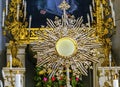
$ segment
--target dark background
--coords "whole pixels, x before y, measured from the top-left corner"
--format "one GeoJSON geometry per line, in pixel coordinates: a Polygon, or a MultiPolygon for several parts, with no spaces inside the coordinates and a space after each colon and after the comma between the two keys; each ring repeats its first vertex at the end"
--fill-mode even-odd
{"type": "MultiPolygon", "coordinates": [[[[31,27],[40,27],[42,25],[46,25],[46,18],[49,18],[53,20],[55,16],[55,15],[48,13],[44,14],[44,15],[39,13],[41,12],[37,10],[37,6],[35,5],[35,1],[38,1],[36,0],[27,0],[27,20],[29,20],[29,16],[32,15],[32,23],[31,27]]],[[[78,9],[72,14],[77,18],[83,16],[84,21],[82,22],[85,23],[87,22],[87,13],[90,14],[89,9],[89,5],[90,5],[92,1],[90,0],[75,0],[77,1],[78,9]]]]}

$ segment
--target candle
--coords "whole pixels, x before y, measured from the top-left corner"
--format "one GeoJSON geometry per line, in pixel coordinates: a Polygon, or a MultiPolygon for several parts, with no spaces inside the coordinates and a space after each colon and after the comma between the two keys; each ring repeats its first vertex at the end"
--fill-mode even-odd
{"type": "Polygon", "coordinates": [[[109,54],[109,65],[111,68],[111,59],[112,61],[111,56],[111,51],[109,54]]]}
{"type": "Polygon", "coordinates": [[[113,80],[113,87],[119,87],[119,84],[118,79],[114,79],[116,80],[113,80]]]}
{"type": "Polygon", "coordinates": [[[101,11],[102,19],[104,19],[103,9],[103,5],[101,4],[100,3],[101,11]]]}
{"type": "Polygon", "coordinates": [[[93,23],[93,17],[92,10],[92,6],[90,4],[89,8],[90,10],[91,20],[93,23]]]}
{"type": "Polygon", "coordinates": [[[1,80],[0,81],[0,87],[3,87],[3,84],[1,80]]]}
{"type": "Polygon", "coordinates": [[[2,20],[2,27],[4,27],[5,23],[5,11],[3,11],[2,20]]]}
{"type": "Polygon", "coordinates": [[[15,76],[15,87],[22,87],[21,80],[21,74],[17,73],[15,76]]]}
{"type": "Polygon", "coordinates": [[[113,9],[112,14],[112,15],[114,26],[116,26],[115,19],[115,13],[113,9]]]}
{"type": "Polygon", "coordinates": [[[114,26],[116,26],[115,19],[115,13],[113,8],[113,4],[111,0],[109,0],[109,1],[111,8],[112,17],[113,17],[114,26]]]}
{"type": "Polygon", "coordinates": [[[5,79],[5,75],[3,69],[2,72],[3,79],[5,79]]]}
{"type": "Polygon", "coordinates": [[[111,0],[109,0],[109,3],[112,9],[113,9],[113,4],[111,0]]]}
{"type": "Polygon", "coordinates": [[[8,15],[8,0],[6,0],[6,15],[8,15]]]}
{"type": "Polygon", "coordinates": [[[118,74],[118,71],[116,67],[115,69],[115,73],[118,74]]]}
{"type": "Polygon", "coordinates": [[[26,11],[27,5],[26,1],[24,1],[24,18],[26,18],[26,11]]]}
{"type": "Polygon", "coordinates": [[[95,3],[94,0],[92,0],[92,4],[94,8],[95,7],[95,3]]]}
{"type": "Polygon", "coordinates": [[[89,26],[90,28],[90,19],[89,14],[87,14],[87,18],[89,26]]]}
{"type": "Polygon", "coordinates": [[[10,55],[10,68],[12,68],[12,55],[10,55]]]}
{"type": "Polygon", "coordinates": [[[111,2],[109,2],[111,7],[111,11],[113,20],[114,26],[116,25],[115,22],[115,13],[113,9],[113,4],[111,0],[109,1],[111,2]]]}
{"type": "Polygon", "coordinates": [[[30,15],[29,20],[29,30],[31,27],[32,15],[30,15]]]}
{"type": "Polygon", "coordinates": [[[20,5],[18,3],[17,8],[17,20],[19,20],[19,11],[20,5]]]}
{"type": "Polygon", "coordinates": [[[112,4],[111,0],[110,1],[111,11],[112,13],[113,11],[113,2],[112,4]]]}
{"type": "Polygon", "coordinates": [[[102,70],[102,74],[105,75],[105,71],[103,67],[102,70]]]}
{"type": "Polygon", "coordinates": [[[24,6],[25,2],[24,4],[25,1],[23,0],[22,2],[24,6]]]}

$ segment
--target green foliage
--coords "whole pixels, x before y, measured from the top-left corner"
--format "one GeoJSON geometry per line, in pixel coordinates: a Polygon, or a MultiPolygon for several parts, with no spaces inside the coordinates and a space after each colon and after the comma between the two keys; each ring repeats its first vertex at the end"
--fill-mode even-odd
{"type": "MultiPolygon", "coordinates": [[[[48,72],[46,71],[45,70],[43,67],[36,67],[36,77],[35,75],[34,79],[36,83],[35,87],[64,87],[66,84],[66,76],[65,72],[63,76],[58,76],[60,77],[56,76],[55,76],[51,78],[48,77],[48,72]]],[[[77,78],[77,77],[72,75],[71,73],[70,75],[70,82],[72,86],[73,87],[84,87],[84,85],[80,79],[81,78],[77,78]]]]}

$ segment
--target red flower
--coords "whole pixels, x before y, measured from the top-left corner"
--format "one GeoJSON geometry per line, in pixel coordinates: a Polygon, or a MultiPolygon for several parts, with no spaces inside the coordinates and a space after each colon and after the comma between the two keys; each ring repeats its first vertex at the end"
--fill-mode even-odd
{"type": "Polygon", "coordinates": [[[48,79],[45,77],[43,79],[44,82],[47,82],[48,79]]]}
{"type": "Polygon", "coordinates": [[[59,87],[63,87],[65,86],[61,86],[59,87]]]}
{"type": "Polygon", "coordinates": [[[76,81],[79,81],[79,79],[80,78],[76,77],[76,81]]]}
{"type": "Polygon", "coordinates": [[[57,79],[54,77],[52,77],[51,80],[54,81],[57,79]]]}
{"type": "Polygon", "coordinates": [[[64,79],[62,78],[64,77],[60,76],[60,80],[64,79]]]}
{"type": "Polygon", "coordinates": [[[70,81],[72,81],[72,78],[70,78],[70,81]]]}

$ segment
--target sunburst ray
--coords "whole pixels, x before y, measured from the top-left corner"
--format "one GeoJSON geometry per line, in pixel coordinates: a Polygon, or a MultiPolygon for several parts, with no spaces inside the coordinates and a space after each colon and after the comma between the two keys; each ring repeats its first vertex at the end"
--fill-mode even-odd
{"type": "Polygon", "coordinates": [[[46,29],[51,28],[51,30],[46,30],[46,35],[41,34],[40,36],[44,35],[43,36],[44,40],[43,42],[37,41],[40,42],[36,44],[32,47],[33,51],[36,51],[38,56],[37,55],[38,59],[37,66],[42,66],[46,65],[45,68],[49,68],[53,70],[52,71],[49,75],[51,78],[57,72],[61,71],[61,67],[68,65],[74,70],[76,70],[72,72],[75,72],[79,74],[87,75],[87,68],[91,65],[92,61],[94,63],[100,62],[98,60],[98,56],[96,56],[98,51],[97,49],[100,47],[101,47],[101,43],[99,41],[97,36],[94,36],[94,35],[96,31],[94,28],[91,28],[85,24],[81,23],[83,22],[83,17],[76,19],[72,16],[70,17],[66,17],[68,16],[64,14],[62,17],[62,19],[60,19],[57,17],[56,16],[55,21],[50,20],[52,19],[47,19],[47,25],[46,29]],[[91,62],[88,64],[86,63],[91,62]],[[95,52],[92,51],[94,50],[95,52]]]}

